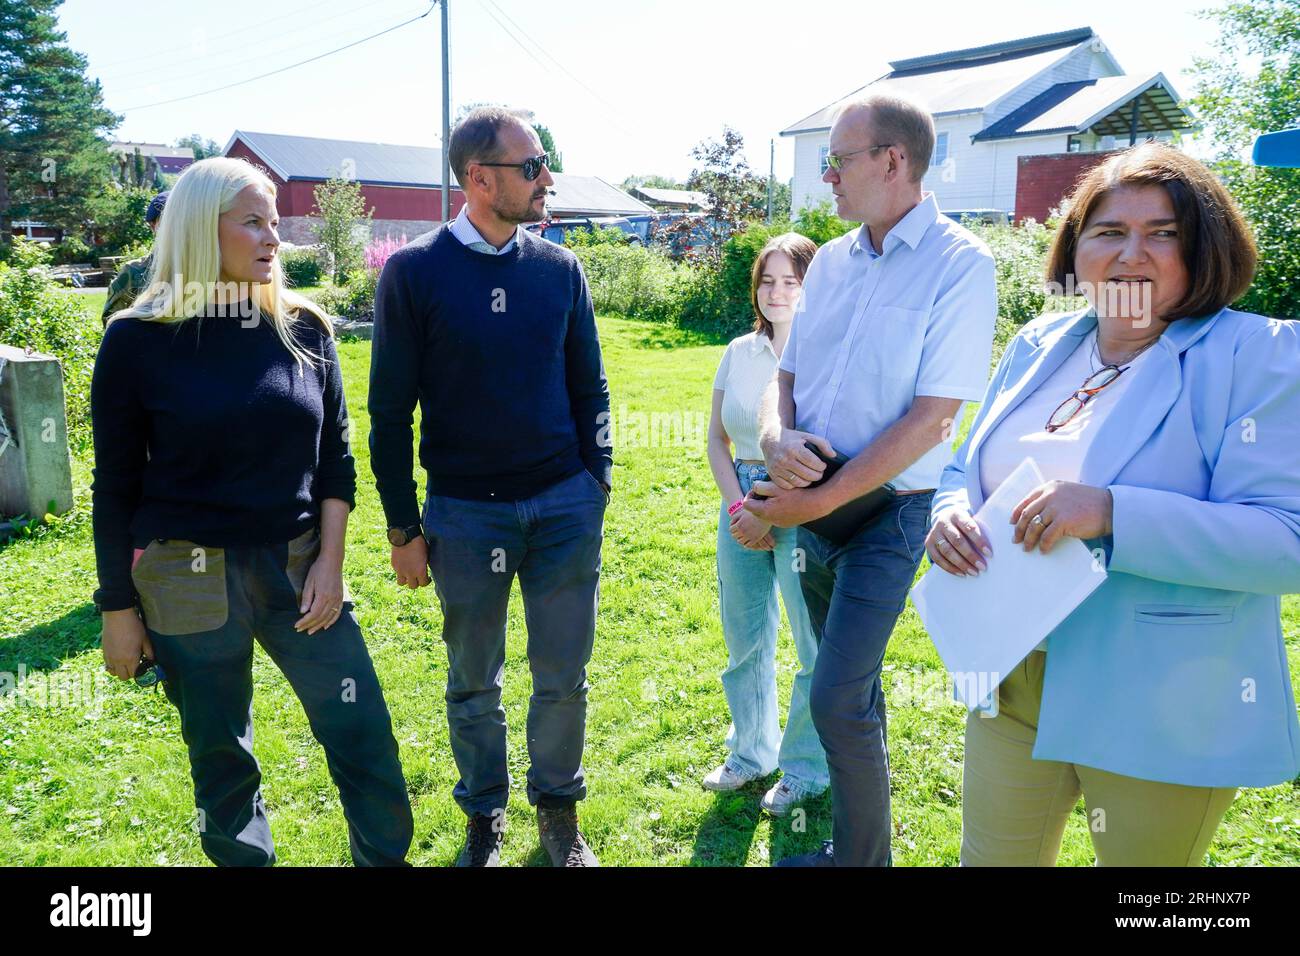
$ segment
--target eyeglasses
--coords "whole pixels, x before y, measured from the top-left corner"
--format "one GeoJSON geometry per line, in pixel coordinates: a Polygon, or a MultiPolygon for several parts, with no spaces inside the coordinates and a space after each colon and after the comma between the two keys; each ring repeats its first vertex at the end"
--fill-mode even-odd
{"type": "Polygon", "coordinates": [[[1116,365],[1106,365],[1090,375],[1073,395],[1060,404],[1048,419],[1045,430],[1050,433],[1062,428],[1076,417],[1090,400],[1107,386],[1116,381],[1121,374],[1127,370],[1128,366],[1122,368],[1116,365]]]}
{"type": "Polygon", "coordinates": [[[865,147],[842,154],[828,153],[826,159],[828,167],[837,171],[841,169],[845,159],[858,153],[866,151],[873,153],[881,149],[887,148],[896,144],[886,143],[865,147]]]}
{"type": "Polygon", "coordinates": [[[528,158],[518,163],[500,163],[480,162],[476,165],[507,168],[519,168],[522,172],[526,181],[534,181],[540,174],[542,167],[549,168],[549,153],[544,153],[538,156],[528,158]]]}

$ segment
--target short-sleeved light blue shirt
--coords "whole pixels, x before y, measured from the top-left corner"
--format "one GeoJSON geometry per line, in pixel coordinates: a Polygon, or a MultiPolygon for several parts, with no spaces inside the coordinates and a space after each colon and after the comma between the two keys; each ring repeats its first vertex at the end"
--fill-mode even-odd
{"type": "MultiPolygon", "coordinates": [[[[930,192],[884,236],[882,252],[875,252],[865,225],[825,244],[816,254],[805,277],[802,300],[779,368],[794,374],[795,428],[826,437],[837,451],[854,457],[908,411],[917,395],[980,401],[987,385],[997,307],[994,260],[987,246],[968,230],[940,213],[934,197],[930,192]]],[[[935,488],[952,455],[952,440],[962,416],[959,408],[947,437],[891,481],[899,491],[935,488]]]]}

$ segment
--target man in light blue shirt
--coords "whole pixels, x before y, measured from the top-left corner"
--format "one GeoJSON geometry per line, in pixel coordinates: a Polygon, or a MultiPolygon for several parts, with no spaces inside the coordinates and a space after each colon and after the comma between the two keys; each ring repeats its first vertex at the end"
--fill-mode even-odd
{"type": "Polygon", "coordinates": [[[840,546],[802,527],[798,537],[807,562],[801,582],[820,647],[811,693],[812,714],[828,758],[833,796],[834,839],[816,853],[782,862],[787,865],[888,865],[891,832],[885,710],[880,675],[885,649],[922,556],[933,492],[952,455],[952,438],[964,401],[981,399],[987,383],[997,304],[994,263],[988,248],[966,229],[939,213],[934,196],[920,189],[935,144],[933,122],[926,108],[893,95],[874,94],[841,108],[831,131],[827,173],[841,217],[864,224],[820,248],[805,277],[802,304],[764,409],[761,445],[771,480],[753,486],[769,500],[748,500],[745,507],[779,527],[803,525],[888,482],[897,493],[887,509],[840,546]],[[852,458],[832,478],[812,489],[826,466],[804,443],[852,458]]]}

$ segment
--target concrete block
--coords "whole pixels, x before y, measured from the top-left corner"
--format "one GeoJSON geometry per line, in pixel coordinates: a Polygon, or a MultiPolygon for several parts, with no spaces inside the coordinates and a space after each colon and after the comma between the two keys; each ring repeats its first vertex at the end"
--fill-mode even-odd
{"type": "Polygon", "coordinates": [[[44,515],[54,501],[54,514],[63,514],[71,510],[73,502],[62,369],[55,357],[0,344],[0,513],[11,516],[23,514],[36,518],[44,515]]]}

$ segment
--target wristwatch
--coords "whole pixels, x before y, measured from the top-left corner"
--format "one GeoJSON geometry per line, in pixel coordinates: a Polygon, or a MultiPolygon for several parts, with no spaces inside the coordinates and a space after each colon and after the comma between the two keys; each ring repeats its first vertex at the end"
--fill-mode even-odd
{"type": "Polygon", "coordinates": [[[422,536],[422,529],[419,523],[405,528],[392,527],[388,529],[387,538],[390,544],[395,547],[402,547],[408,544],[416,538],[422,536]]]}

